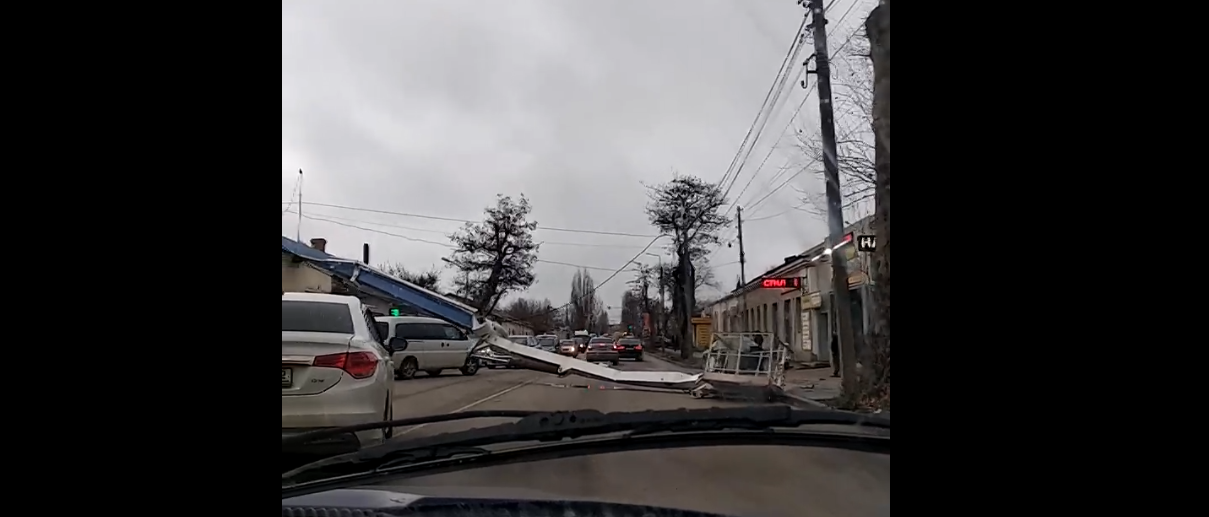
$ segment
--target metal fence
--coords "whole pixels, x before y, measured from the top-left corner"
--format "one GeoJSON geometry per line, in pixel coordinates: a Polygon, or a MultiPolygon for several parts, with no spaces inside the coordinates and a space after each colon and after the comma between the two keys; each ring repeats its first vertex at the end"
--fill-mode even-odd
{"type": "Polygon", "coordinates": [[[777,386],[784,387],[785,363],[788,357],[789,350],[787,346],[776,341],[770,333],[714,333],[711,346],[703,355],[705,374],[721,374],[750,377],[741,381],[745,384],[777,386]]]}

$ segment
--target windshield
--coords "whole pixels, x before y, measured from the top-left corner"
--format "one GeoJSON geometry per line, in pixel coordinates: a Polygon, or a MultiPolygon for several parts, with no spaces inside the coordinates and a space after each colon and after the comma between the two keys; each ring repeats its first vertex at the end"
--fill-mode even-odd
{"type": "MultiPolygon", "coordinates": [[[[609,2],[587,0],[294,2],[282,0],[282,295],[282,441],[320,431],[333,434],[282,449],[285,471],[354,453],[361,472],[321,472],[331,480],[361,480],[360,488],[461,497],[588,499],[766,517],[882,516],[889,510],[889,459],[882,453],[791,443],[790,433],[866,431],[827,424],[792,430],[649,422],[640,429],[498,442],[486,434],[468,444],[441,441],[459,433],[513,423],[518,412],[547,412],[548,429],[621,412],[794,407],[871,415],[890,412],[890,131],[889,0],[609,2]],[[373,453],[416,443],[440,443],[440,449],[397,450],[383,464],[373,453]],[[710,441],[746,432],[766,439],[758,444],[710,441]],[[474,459],[484,450],[512,463],[488,466],[474,459]],[[448,420],[481,413],[482,419],[448,420]]],[[[736,422],[758,428],[761,418],[737,417],[736,422]]]]}
{"type": "Polygon", "coordinates": [[[354,334],[354,326],[351,312],[348,306],[343,304],[314,302],[288,301],[282,301],[282,331],[342,334],[354,334]]]}

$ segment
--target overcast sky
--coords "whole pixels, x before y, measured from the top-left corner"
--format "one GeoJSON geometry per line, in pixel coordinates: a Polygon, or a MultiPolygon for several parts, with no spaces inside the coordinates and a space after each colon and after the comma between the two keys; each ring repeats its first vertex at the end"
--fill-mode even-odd
{"type": "MultiPolygon", "coordinates": [[[[298,216],[284,211],[295,193],[299,169],[305,170],[302,201],[457,219],[479,219],[498,193],[527,196],[534,206],[534,220],[546,227],[654,235],[644,210],[648,184],[667,182],[676,171],[716,182],[724,176],[767,93],[805,12],[792,0],[510,0],[506,1],[414,0],[282,1],[282,235],[296,237],[298,216]]],[[[777,139],[805,96],[795,76],[731,194],[732,199],[755,177],[740,201],[752,222],[744,227],[750,278],[823,240],[825,223],[802,210],[799,190],[822,191],[814,173],[800,174],[785,188],[775,190],[809,160],[793,146],[794,127],[817,132],[817,99],[811,97],[783,138],[777,139]]],[[[329,253],[359,258],[362,242],[371,244],[374,264],[399,263],[415,271],[442,267],[449,248],[408,238],[441,243],[460,223],[308,205],[302,220],[301,238],[326,237],[329,253]]],[[[540,260],[588,266],[599,283],[639,252],[652,239],[542,230],[540,260]]],[[[523,295],[566,304],[575,268],[546,262],[537,266],[538,283],[523,295]]],[[[875,3],[871,0],[837,0],[829,13],[832,49],[846,41],[875,3]]],[[[732,290],[739,272],[737,245],[719,249],[711,259],[724,291],[732,290]]],[[[599,292],[606,304],[618,306],[631,274],[625,272],[599,292]]]]}

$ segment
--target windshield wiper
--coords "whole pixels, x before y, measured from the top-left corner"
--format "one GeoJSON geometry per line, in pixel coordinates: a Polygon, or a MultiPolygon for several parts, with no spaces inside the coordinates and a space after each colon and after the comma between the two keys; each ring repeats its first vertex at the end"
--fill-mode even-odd
{"type": "Polygon", "coordinates": [[[607,414],[592,410],[530,414],[517,422],[396,442],[390,442],[353,453],[337,456],[306,465],[282,475],[283,484],[301,483],[314,480],[361,474],[417,461],[438,460],[463,455],[486,455],[492,452],[479,448],[488,445],[516,442],[548,442],[625,432],[627,438],[662,433],[691,433],[737,429],[765,431],[776,428],[791,428],[809,425],[830,425],[883,430],[887,436],[891,421],[883,417],[836,411],[807,411],[784,406],[763,407],[688,409],[607,414]]]}
{"type": "Polygon", "coordinates": [[[494,451],[475,448],[465,448],[461,451],[428,449],[438,456],[450,452],[452,457],[426,460],[420,457],[401,459],[371,471],[334,477],[322,477],[309,481],[292,480],[282,486],[282,499],[346,488],[364,486],[384,481],[436,475],[475,469],[546,461],[603,454],[627,452],[719,446],[779,446],[824,448],[882,455],[890,455],[890,438],[887,430],[883,433],[844,433],[792,430],[765,430],[761,431],[740,430],[730,431],[681,432],[638,436],[624,435],[590,438],[494,451]]]}
{"type": "Polygon", "coordinates": [[[471,419],[494,418],[521,418],[542,413],[533,411],[469,411],[465,412],[449,414],[371,423],[335,428],[325,429],[290,435],[282,435],[282,446],[288,446],[302,444],[348,433],[377,429],[406,427],[471,419]]]}

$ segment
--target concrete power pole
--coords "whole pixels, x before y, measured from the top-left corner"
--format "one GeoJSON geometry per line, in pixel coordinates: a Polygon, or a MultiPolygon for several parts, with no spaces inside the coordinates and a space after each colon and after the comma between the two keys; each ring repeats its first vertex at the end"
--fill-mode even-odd
{"type": "MultiPolygon", "coordinates": [[[[840,180],[831,83],[824,0],[807,0],[812,20],[811,24],[815,50],[815,59],[821,122],[828,211],[829,245],[832,249],[843,241],[845,226],[843,211],[843,199],[840,180]]],[[[855,335],[852,323],[852,309],[849,293],[847,265],[841,254],[833,252],[831,257],[835,305],[832,310],[836,317],[840,347],[844,392],[849,395],[858,393],[859,387],[855,335]]]]}
{"type": "MultiPolygon", "coordinates": [[[[666,299],[665,297],[666,287],[664,269],[661,257],[660,259],[660,309],[658,326],[658,330],[657,334],[661,337],[664,337],[666,333],[667,317],[666,299]]],[[[662,346],[662,341],[659,345],[662,346]]]]}
{"type": "Polygon", "coordinates": [[[737,217],[738,237],[740,257],[741,274],[740,279],[741,284],[746,285],[746,278],[745,269],[746,263],[744,243],[743,232],[742,211],[742,207],[737,207],[737,217]]]}

